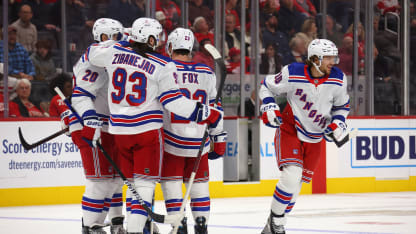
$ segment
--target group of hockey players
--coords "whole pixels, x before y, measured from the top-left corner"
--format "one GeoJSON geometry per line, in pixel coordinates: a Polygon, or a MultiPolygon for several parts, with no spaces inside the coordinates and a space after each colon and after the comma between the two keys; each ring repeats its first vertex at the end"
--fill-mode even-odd
{"type": "MultiPolygon", "coordinates": [[[[162,27],[157,20],[149,18],[140,18],[134,21],[131,28],[124,28],[119,21],[102,17],[95,22],[92,33],[96,42],[87,49],[73,68],[73,91],[69,102],[62,103],[61,118],[64,127],[69,126],[69,132],[74,143],[79,147],[86,177],[85,191],[82,198],[82,234],[105,234],[106,219],[110,220],[110,230],[112,234],[136,233],[158,233],[157,227],[153,227],[146,211],[128,189],[126,193],[126,212],[123,212],[122,187],[124,182],[96,144],[100,144],[118,166],[148,207],[152,206],[154,191],[157,182],[161,183],[168,215],[179,213],[182,202],[182,182],[187,185],[196,160],[200,160],[190,195],[192,212],[195,222],[195,233],[207,233],[207,225],[210,209],[208,157],[213,160],[224,155],[227,134],[223,129],[223,114],[220,104],[216,106],[216,77],[211,68],[203,64],[192,62],[191,55],[194,42],[194,34],[189,29],[177,28],[169,35],[166,50],[171,58],[155,53],[162,27]],[[204,142],[202,157],[197,158],[206,128],[209,132],[209,138],[204,142]]],[[[187,233],[186,217],[179,221],[177,233],[187,233]]]]}
{"type": "MultiPolygon", "coordinates": [[[[69,126],[72,139],[80,150],[86,177],[86,187],[82,199],[82,233],[107,233],[103,230],[106,217],[111,223],[110,229],[112,234],[133,233],[148,233],[151,226],[147,212],[130,191],[126,191],[126,221],[123,214],[122,188],[123,182],[97,146],[97,140],[110,155],[147,205],[151,207],[156,182],[161,183],[168,215],[181,213],[182,197],[182,182],[187,186],[201,145],[204,145],[200,162],[190,194],[195,233],[206,233],[210,209],[208,158],[215,159],[224,155],[227,133],[223,130],[222,109],[214,103],[217,95],[215,75],[211,68],[203,64],[192,62],[191,54],[194,42],[194,35],[189,29],[177,28],[168,37],[166,51],[170,59],[154,52],[163,28],[156,19],[140,18],[134,21],[131,28],[125,28],[116,20],[103,18],[96,21],[93,28],[94,39],[98,42],[89,47],[73,68],[73,91],[71,99],[73,111],[62,107],[61,118],[65,126],[69,126]],[[202,143],[207,124],[210,137],[202,143]]],[[[322,140],[340,140],[346,133],[345,121],[349,111],[349,100],[346,77],[342,71],[335,67],[338,62],[338,50],[332,41],[317,38],[308,45],[308,58],[305,63],[295,63],[285,66],[278,74],[265,76],[259,91],[263,123],[276,129],[275,146],[278,167],[281,171],[281,176],[275,188],[269,217],[262,233],[285,233],[286,216],[292,209],[301,190],[302,182],[310,183],[320,157],[322,140]],[[281,113],[274,96],[286,96],[288,104],[281,113]]],[[[187,222],[185,217],[181,222],[177,233],[187,233],[187,222]]]]}

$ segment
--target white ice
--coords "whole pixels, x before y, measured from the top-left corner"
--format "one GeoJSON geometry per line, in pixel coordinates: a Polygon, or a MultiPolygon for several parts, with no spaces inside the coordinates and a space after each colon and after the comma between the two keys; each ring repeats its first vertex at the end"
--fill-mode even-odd
{"type": "MultiPolygon", "coordinates": [[[[416,192],[398,192],[396,193],[371,193],[316,195],[301,195],[292,211],[288,217],[288,222],[286,226],[286,233],[348,233],[384,233],[416,233],[416,192]]],[[[26,234],[30,233],[49,234],[55,233],[66,234],[81,234],[81,209],[80,205],[53,205],[49,206],[11,207],[0,208],[0,234],[26,234]]],[[[271,197],[249,197],[241,198],[211,199],[211,216],[208,229],[210,234],[238,234],[261,233],[269,213],[271,197]]],[[[158,200],[155,204],[155,212],[165,214],[164,203],[158,200]]],[[[169,225],[163,224],[157,224],[162,233],[168,233],[171,229],[169,225]]],[[[188,233],[193,233],[193,221],[188,221],[188,233]]],[[[190,217],[189,206],[187,216],[190,217]]]]}

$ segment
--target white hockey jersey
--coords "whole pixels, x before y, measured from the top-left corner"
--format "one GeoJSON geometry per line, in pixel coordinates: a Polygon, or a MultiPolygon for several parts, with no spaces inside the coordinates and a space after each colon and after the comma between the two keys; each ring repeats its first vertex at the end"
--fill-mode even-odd
{"type": "MultiPolygon", "coordinates": [[[[74,88],[71,100],[74,108],[80,116],[82,118],[95,115],[99,117],[103,122],[102,132],[108,132],[109,109],[107,96],[108,90],[108,83],[109,81],[108,76],[104,68],[92,65],[87,58],[90,49],[88,49],[81,57],[73,68],[73,86],[74,88]]],[[[91,46],[110,46],[116,43],[114,40],[109,40],[104,42],[91,44],[91,46]]]]}
{"type": "Polygon", "coordinates": [[[120,42],[110,46],[91,46],[85,58],[94,65],[100,67],[104,67],[109,75],[108,92],[108,98],[110,114],[110,119],[109,132],[113,134],[125,134],[129,135],[142,133],[147,131],[161,128],[163,124],[163,113],[162,106],[186,118],[196,119],[197,107],[195,102],[188,99],[182,95],[177,84],[178,77],[175,64],[170,59],[158,54],[147,54],[147,58],[135,53],[129,46],[129,42],[120,42]]]}
{"type": "MultiPolygon", "coordinates": [[[[164,138],[165,151],[173,155],[189,157],[196,157],[198,153],[203,135],[207,124],[198,124],[167,111],[164,111],[164,138]]],[[[178,78],[177,80],[181,91],[186,97],[208,105],[208,104],[214,104],[217,93],[216,88],[216,78],[215,74],[208,66],[199,63],[174,61],[178,72],[178,78]]],[[[210,141],[207,137],[202,155],[209,151],[210,141]]]]}
{"type": "Polygon", "coordinates": [[[297,136],[301,141],[315,143],[321,141],[324,135],[323,133],[328,124],[335,119],[339,119],[345,122],[350,109],[350,105],[349,96],[347,92],[347,77],[340,69],[333,67],[329,76],[313,79],[308,70],[307,65],[300,63],[293,63],[284,67],[281,72],[275,75],[268,75],[262,82],[259,93],[259,96],[264,104],[274,102],[273,96],[277,96],[286,95],[288,103],[292,109],[294,120],[294,124],[297,131],[297,136]]]}

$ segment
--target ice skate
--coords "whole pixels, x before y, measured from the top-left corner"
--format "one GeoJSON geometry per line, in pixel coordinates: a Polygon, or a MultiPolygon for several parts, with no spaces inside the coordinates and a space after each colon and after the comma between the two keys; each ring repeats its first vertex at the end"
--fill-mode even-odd
{"type": "Polygon", "coordinates": [[[160,234],[159,230],[156,224],[156,223],[150,221],[152,220],[148,219],[146,222],[143,234],[160,234]],[[149,232],[151,231],[151,227],[150,225],[154,226],[153,227],[153,233],[149,232]]]}
{"type": "MultiPolygon", "coordinates": [[[[185,234],[189,233],[187,231],[187,219],[188,218],[184,217],[181,222],[181,225],[178,227],[177,234],[185,234]]],[[[172,234],[173,229],[172,231],[168,234],[172,234]]]]}
{"type": "Polygon", "coordinates": [[[208,233],[207,229],[206,218],[202,216],[195,218],[195,227],[194,225],[195,234],[206,234],[208,233]]]}
{"type": "Polygon", "coordinates": [[[278,219],[281,219],[285,216],[283,215],[276,215],[272,213],[271,213],[263,230],[261,233],[262,234],[285,234],[284,224],[277,224],[278,219]]]}
{"type": "Polygon", "coordinates": [[[110,234],[125,234],[127,233],[123,226],[124,221],[124,217],[116,217],[111,220],[110,234]]]}
{"type": "Polygon", "coordinates": [[[107,234],[107,233],[105,230],[104,232],[103,225],[93,225],[93,226],[89,228],[89,234],[107,234]]]}

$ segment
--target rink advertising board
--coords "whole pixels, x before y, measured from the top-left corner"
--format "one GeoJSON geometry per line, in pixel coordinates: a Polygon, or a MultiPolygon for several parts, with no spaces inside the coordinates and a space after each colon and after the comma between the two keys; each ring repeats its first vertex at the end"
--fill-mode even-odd
{"type": "Polygon", "coordinates": [[[416,120],[413,118],[404,118],[397,117],[388,119],[384,118],[375,119],[371,118],[364,119],[352,118],[348,119],[347,123],[350,129],[358,129],[358,135],[341,148],[337,148],[334,144],[327,143],[327,170],[328,192],[364,192],[401,191],[416,190],[416,120]]]}
{"type": "Polygon", "coordinates": [[[57,121],[40,121],[4,122],[0,121],[0,127],[2,134],[0,134],[0,188],[16,188],[66,186],[76,186],[84,184],[84,177],[82,163],[79,152],[79,150],[69,137],[64,134],[29,151],[25,150],[21,144],[18,135],[18,127],[20,126],[26,140],[30,144],[50,135],[60,130],[60,123],[57,121]]]}
{"type": "MultiPolygon", "coordinates": [[[[21,127],[24,136],[28,143],[33,143],[60,130],[60,121],[46,119],[42,121],[0,121],[0,195],[2,199],[0,206],[76,203],[80,201],[84,188],[85,180],[79,151],[68,136],[62,135],[29,151],[24,150],[18,138],[18,127],[21,127]]],[[[398,118],[380,119],[368,118],[358,119],[350,118],[347,122],[350,129],[358,128],[359,132],[357,137],[341,148],[337,148],[334,143],[326,143],[326,180],[328,193],[353,192],[412,191],[416,191],[416,118],[398,118]]],[[[224,160],[233,159],[240,153],[239,147],[247,143],[242,144],[234,134],[243,135],[235,129],[229,132],[231,141],[227,143],[227,151],[224,159],[209,161],[210,167],[210,191],[212,197],[261,196],[268,196],[272,194],[275,185],[280,175],[276,162],[274,142],[275,129],[260,124],[259,157],[260,181],[247,183],[223,183],[224,160]]],[[[311,184],[302,187],[302,194],[312,194],[313,180],[311,184]]],[[[162,199],[159,185],[156,190],[156,199],[162,199]]]]}
{"type": "Polygon", "coordinates": [[[361,134],[351,141],[350,148],[351,168],[379,168],[386,167],[384,168],[405,167],[416,167],[416,128],[390,128],[387,127],[383,128],[357,128],[361,134]]]}

